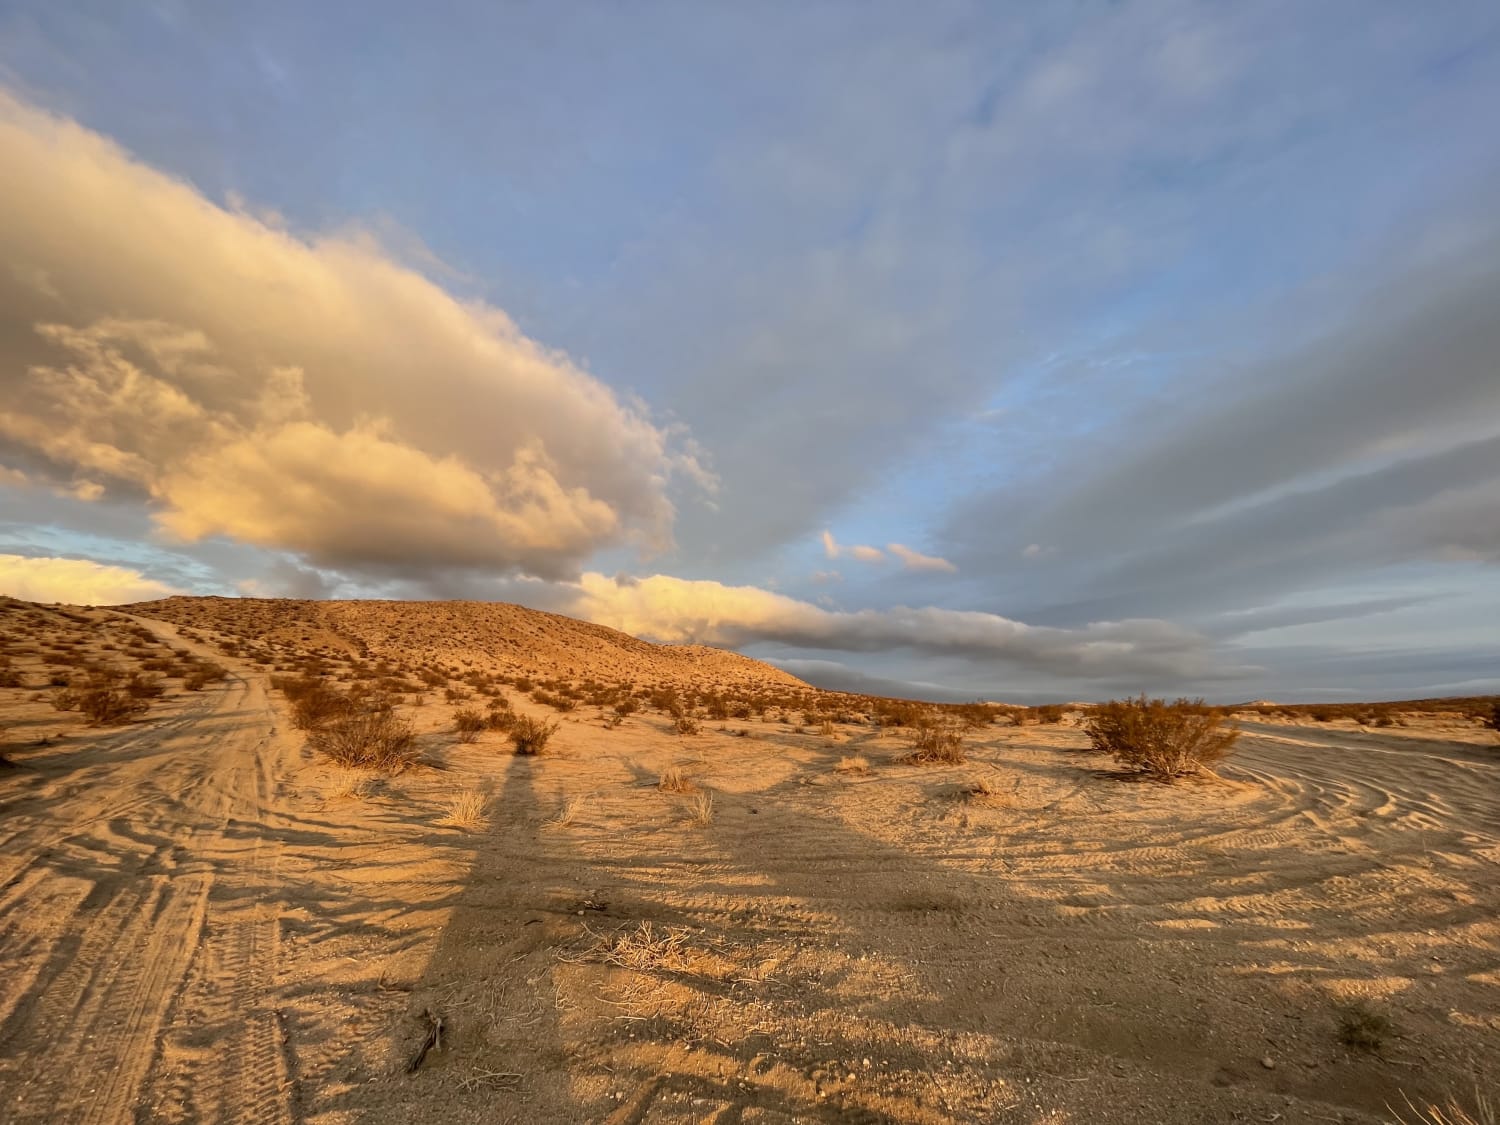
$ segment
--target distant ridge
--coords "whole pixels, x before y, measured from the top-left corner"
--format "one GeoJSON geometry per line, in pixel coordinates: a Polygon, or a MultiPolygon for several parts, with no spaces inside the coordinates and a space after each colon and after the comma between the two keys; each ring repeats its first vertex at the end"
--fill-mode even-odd
{"type": "Polygon", "coordinates": [[[554,676],[697,687],[759,684],[807,688],[805,682],[773,666],[733,652],[702,645],[661,645],[644,641],[614,629],[509,603],[469,601],[312,600],[177,596],[120,606],[118,610],[187,627],[311,651],[320,649],[401,663],[416,657],[487,670],[545,678],[554,676]]]}

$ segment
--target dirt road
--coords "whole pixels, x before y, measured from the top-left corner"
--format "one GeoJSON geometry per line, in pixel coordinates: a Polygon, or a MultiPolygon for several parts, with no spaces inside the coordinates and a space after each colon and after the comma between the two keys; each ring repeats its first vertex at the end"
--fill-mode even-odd
{"type": "Polygon", "coordinates": [[[56,761],[31,765],[0,826],[0,1082],[0,1118],[14,1122],[112,1123],[139,1119],[284,1122],[292,1120],[282,1030],[270,998],[278,964],[278,846],[255,829],[273,818],[273,779],[286,773],[300,743],[281,730],[261,677],[232,676],[182,704],[174,715],[100,736],[56,761]]]}

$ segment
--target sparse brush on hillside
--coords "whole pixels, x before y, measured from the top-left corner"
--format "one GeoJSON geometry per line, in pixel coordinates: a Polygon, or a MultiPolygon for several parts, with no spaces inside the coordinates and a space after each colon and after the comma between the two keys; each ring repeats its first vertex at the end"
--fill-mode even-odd
{"type": "Polygon", "coordinates": [[[543,754],[552,736],[558,728],[558,723],[551,723],[525,715],[521,715],[516,717],[510,728],[509,737],[517,754],[531,756],[543,754]]]}
{"type": "Polygon", "coordinates": [[[415,733],[410,722],[389,711],[376,711],[343,716],[312,731],[309,744],[336,764],[348,768],[374,769],[399,772],[413,764],[418,756],[415,733]]]}
{"type": "Polygon", "coordinates": [[[310,731],[336,719],[349,716],[354,708],[349,698],[320,678],[305,675],[297,677],[275,676],[271,681],[273,687],[282,691],[291,704],[293,724],[300,730],[310,731]]]}
{"type": "Polygon", "coordinates": [[[679,735],[695,735],[701,732],[701,725],[698,720],[690,715],[683,713],[678,715],[674,721],[674,728],[679,735]]]}
{"type": "Polygon", "coordinates": [[[1476,1089],[1472,1099],[1472,1110],[1456,1097],[1448,1098],[1442,1106],[1428,1102],[1425,1106],[1414,1106],[1408,1097],[1405,1101],[1411,1117],[1398,1112],[1393,1120],[1399,1125],[1500,1125],[1500,1115],[1497,1111],[1495,1102],[1476,1089]]]}
{"type": "Polygon", "coordinates": [[[20,672],[13,665],[9,657],[0,658],[0,687],[8,688],[21,687],[24,682],[20,672]]]}
{"type": "Polygon", "coordinates": [[[1226,725],[1224,714],[1198,700],[1179,699],[1171,703],[1161,699],[1149,699],[1144,694],[1133,700],[1111,701],[1096,708],[1086,721],[1086,731],[1094,750],[1112,755],[1124,766],[1167,782],[1198,772],[1229,754],[1239,736],[1239,731],[1226,725]]]}

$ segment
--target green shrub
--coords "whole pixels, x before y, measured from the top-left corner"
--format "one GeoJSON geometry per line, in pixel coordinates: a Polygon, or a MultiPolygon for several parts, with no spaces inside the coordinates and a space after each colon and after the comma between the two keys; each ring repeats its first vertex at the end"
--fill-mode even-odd
{"type": "Polygon", "coordinates": [[[1123,765],[1167,782],[1196,772],[1227,755],[1235,744],[1240,731],[1226,726],[1223,714],[1198,700],[1179,699],[1171,704],[1162,699],[1149,699],[1143,694],[1135,700],[1111,701],[1096,708],[1086,721],[1086,730],[1094,750],[1112,755],[1123,765]]]}

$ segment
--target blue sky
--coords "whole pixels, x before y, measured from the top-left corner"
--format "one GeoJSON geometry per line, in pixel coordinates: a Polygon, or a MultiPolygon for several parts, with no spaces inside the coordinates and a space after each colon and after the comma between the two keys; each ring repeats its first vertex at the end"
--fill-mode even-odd
{"type": "Polygon", "coordinates": [[[946,5],[73,5],[0,3],[1,153],[23,176],[0,188],[4,321],[0,323],[0,581],[21,594],[66,596],[70,582],[119,591],[497,597],[575,613],[663,639],[733,644],[829,683],[1006,700],[1091,697],[1139,689],[1225,698],[1389,696],[1500,690],[1500,393],[1500,133],[1500,11],[1485,3],[946,5]]]}

